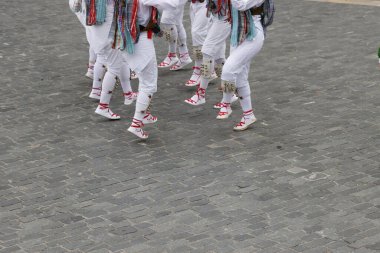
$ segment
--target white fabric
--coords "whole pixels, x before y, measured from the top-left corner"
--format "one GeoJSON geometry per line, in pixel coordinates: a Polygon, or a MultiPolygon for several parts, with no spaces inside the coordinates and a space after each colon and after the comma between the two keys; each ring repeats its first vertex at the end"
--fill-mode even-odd
{"type": "Polygon", "coordinates": [[[148,109],[151,99],[151,94],[144,92],[139,92],[137,97],[134,118],[141,121],[146,114],[146,110],[148,109]]]}
{"type": "Polygon", "coordinates": [[[94,89],[98,89],[101,88],[102,84],[103,78],[106,72],[106,62],[105,58],[101,55],[98,55],[97,59],[94,66],[94,75],[92,88],[94,89]]]}
{"type": "Polygon", "coordinates": [[[249,9],[253,7],[257,7],[261,6],[264,2],[266,0],[231,0],[231,4],[237,9],[241,11],[244,11],[249,9]]]}
{"type": "Polygon", "coordinates": [[[135,71],[139,78],[139,91],[144,91],[150,94],[156,93],[157,89],[157,73],[158,75],[157,66],[156,55],[154,45],[152,39],[148,39],[147,32],[142,32],[138,42],[135,46],[135,51],[132,55],[124,51],[123,50],[122,54],[124,58],[129,65],[132,71],[135,71]]]}
{"type": "Polygon", "coordinates": [[[183,4],[181,7],[180,5],[177,9],[173,10],[164,9],[162,12],[160,21],[162,24],[177,25],[181,24],[183,22],[184,6],[183,4]]]}
{"type": "Polygon", "coordinates": [[[239,46],[230,48],[230,55],[227,59],[223,67],[221,79],[227,81],[236,83],[236,88],[243,87],[249,85],[248,80],[248,76],[250,65],[252,58],[256,56],[261,49],[263,45],[264,39],[263,29],[260,20],[259,16],[255,16],[254,21],[257,33],[255,37],[252,41],[246,40],[239,46]]]}
{"type": "Polygon", "coordinates": [[[138,11],[137,16],[138,23],[143,26],[147,25],[150,19],[151,15],[151,8],[149,7],[153,6],[160,10],[160,11],[167,10],[174,12],[176,12],[176,9],[178,9],[180,5],[184,4],[187,0],[140,0],[139,3],[138,11]]]}
{"type": "Polygon", "coordinates": [[[109,37],[110,31],[113,20],[114,8],[114,4],[112,0],[107,6],[107,12],[106,19],[104,23],[100,25],[88,26],[87,27],[89,30],[89,39],[91,46],[97,55],[101,50],[111,45],[112,41],[109,37]]]}
{"type": "Polygon", "coordinates": [[[211,21],[210,19],[211,24],[208,31],[207,36],[203,44],[202,49],[202,53],[209,55],[214,59],[225,58],[226,39],[230,37],[229,36],[231,31],[231,26],[228,21],[224,20],[220,20],[217,16],[211,16],[211,21]]]}
{"type": "Polygon", "coordinates": [[[207,14],[206,1],[202,3],[197,2],[190,4],[190,11],[191,27],[192,43],[194,47],[197,46],[202,46],[204,42],[207,35],[207,31],[209,27],[210,23],[210,18],[208,18],[206,14],[207,14]]]}
{"type": "Polygon", "coordinates": [[[109,104],[112,96],[113,91],[115,87],[116,81],[116,75],[115,75],[110,72],[108,70],[104,77],[104,79],[102,85],[101,95],[100,99],[100,103],[107,104],[109,104]]]}
{"type": "Polygon", "coordinates": [[[113,49],[112,48],[110,44],[109,44],[98,53],[98,57],[99,55],[104,58],[106,63],[107,69],[107,71],[112,73],[117,76],[120,76],[120,73],[122,65],[125,64],[122,54],[119,50],[113,49]]]}
{"type": "Polygon", "coordinates": [[[120,82],[123,92],[123,93],[127,93],[132,91],[130,80],[130,69],[128,64],[124,61],[120,71],[120,75],[119,78],[120,82]]]}
{"type": "Polygon", "coordinates": [[[90,45],[89,50],[89,63],[93,64],[95,63],[97,58],[96,54],[92,48],[91,47],[90,45]]]}

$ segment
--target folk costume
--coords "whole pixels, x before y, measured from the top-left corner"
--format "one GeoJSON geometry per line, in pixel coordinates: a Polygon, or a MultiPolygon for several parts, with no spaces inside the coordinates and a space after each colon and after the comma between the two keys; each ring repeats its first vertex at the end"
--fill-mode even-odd
{"type": "Polygon", "coordinates": [[[89,60],[86,73],[85,76],[91,79],[95,78],[94,77],[94,66],[97,58],[95,53],[90,44],[89,37],[89,30],[86,26],[86,11],[85,2],[81,0],[69,0],[69,4],[70,8],[76,15],[78,19],[85,29],[86,33],[86,37],[89,44],[89,60]]]}
{"type": "Polygon", "coordinates": [[[177,70],[181,69],[192,62],[192,59],[190,58],[187,46],[187,38],[186,31],[183,25],[183,17],[185,4],[181,4],[176,10],[163,10],[160,21],[160,26],[163,31],[165,40],[168,42],[168,53],[164,60],[157,66],[160,68],[170,68],[170,70],[177,70]],[[177,52],[177,47],[178,45],[179,57],[178,59],[177,52]]]}
{"type": "Polygon", "coordinates": [[[264,42],[264,33],[261,21],[261,14],[263,11],[262,5],[265,0],[231,0],[231,11],[232,23],[231,42],[230,55],[227,59],[223,67],[221,78],[223,93],[223,105],[218,114],[217,119],[227,119],[232,112],[231,107],[231,99],[235,92],[238,94],[243,112],[243,116],[240,122],[233,129],[239,131],[245,130],[256,121],[255,115],[253,113],[251,99],[251,93],[248,78],[251,60],[258,54],[262,47],[264,42]]]}
{"type": "Polygon", "coordinates": [[[159,32],[157,7],[163,10],[170,10],[174,11],[179,6],[184,3],[184,0],[115,0],[115,17],[113,47],[120,49],[124,58],[128,63],[132,71],[136,73],[139,79],[139,90],[137,98],[135,112],[132,123],[127,130],[142,139],[148,138],[148,134],[142,129],[145,124],[154,123],[157,121],[157,117],[152,116],[150,112],[150,105],[153,95],[157,90],[157,77],[158,73],[157,68],[156,54],[152,38],[153,34],[159,32]]]}
{"type": "Polygon", "coordinates": [[[190,87],[198,85],[200,81],[200,75],[201,77],[200,68],[203,60],[202,47],[207,35],[207,33],[210,23],[210,17],[207,16],[207,11],[206,0],[191,0],[190,7],[191,32],[192,38],[193,52],[194,64],[193,68],[193,72],[190,78],[185,85],[190,87]]]}
{"type": "Polygon", "coordinates": [[[207,0],[207,15],[211,15],[211,24],[201,50],[203,61],[201,68],[201,76],[199,86],[195,94],[190,98],[185,100],[185,102],[191,105],[200,105],[205,103],[206,90],[210,81],[217,77],[216,74],[220,75],[222,67],[225,61],[226,40],[230,34],[231,28],[229,21],[231,20],[230,5],[230,0],[207,0]]]}
{"type": "Polygon", "coordinates": [[[106,71],[103,79],[98,75],[94,80],[92,90],[89,97],[100,100],[98,106],[95,111],[95,113],[112,120],[121,119],[119,115],[112,112],[109,106],[113,91],[115,87],[117,79],[119,79],[122,87],[125,100],[124,104],[130,104],[136,99],[137,94],[133,93],[130,83],[130,72],[128,64],[124,60],[120,51],[112,48],[112,25],[114,21],[114,15],[115,5],[114,0],[82,0],[86,2],[86,24],[90,31],[90,42],[99,59],[106,64],[104,64],[95,67],[97,71],[99,66],[99,72],[106,71]]]}

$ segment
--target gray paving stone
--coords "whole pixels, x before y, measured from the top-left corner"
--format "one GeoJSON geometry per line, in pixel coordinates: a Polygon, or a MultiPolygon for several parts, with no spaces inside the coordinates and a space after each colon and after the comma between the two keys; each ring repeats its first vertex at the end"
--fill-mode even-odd
{"type": "MultiPolygon", "coordinates": [[[[380,93],[377,85],[380,76],[376,54],[380,32],[377,24],[380,8],[372,6],[335,4],[321,2],[286,0],[276,2],[277,10],[274,23],[269,29],[264,47],[253,63],[249,77],[256,114],[259,120],[253,128],[241,133],[234,133],[231,128],[240,118],[240,107],[234,104],[231,118],[223,122],[214,120],[216,112],[210,106],[220,99],[217,81],[210,85],[206,106],[191,108],[181,102],[195,91],[182,85],[191,73],[190,67],[180,71],[159,70],[158,91],[154,99],[153,111],[159,118],[159,123],[148,127],[152,137],[146,142],[137,141],[125,131],[135,106],[125,107],[118,89],[112,102],[112,109],[124,117],[120,122],[105,121],[93,114],[96,104],[86,98],[91,82],[83,77],[87,60],[87,44],[83,29],[64,1],[37,1],[7,1],[0,6],[2,30],[0,41],[1,94],[0,107],[0,252],[38,252],[45,253],[82,252],[231,253],[275,252],[330,253],[371,253],[379,251],[380,124],[380,93]],[[33,14],[24,15],[27,9],[33,14]]],[[[167,46],[155,37],[158,61],[166,55],[167,46]]],[[[184,25],[189,32],[190,21],[186,10],[184,25]]],[[[137,81],[132,81],[132,87],[137,90],[137,81]]],[[[189,49],[192,37],[188,33],[189,49]]]]}

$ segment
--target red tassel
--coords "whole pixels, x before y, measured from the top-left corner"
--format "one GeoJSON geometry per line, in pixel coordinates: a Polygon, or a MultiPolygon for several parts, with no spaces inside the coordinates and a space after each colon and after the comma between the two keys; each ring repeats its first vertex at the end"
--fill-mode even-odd
{"type": "Polygon", "coordinates": [[[219,13],[221,11],[222,5],[222,0],[218,0],[217,5],[217,9],[216,13],[219,13]]]}
{"type": "MultiPolygon", "coordinates": [[[[157,18],[156,20],[157,13],[157,9],[154,7],[152,7],[152,9],[151,20],[153,24],[157,24],[157,18]]],[[[153,35],[153,33],[152,29],[149,29],[147,35],[148,39],[152,39],[153,35]]]]}
{"type": "Polygon", "coordinates": [[[90,10],[88,22],[88,25],[95,25],[96,23],[96,8],[95,1],[97,0],[91,0],[90,5],[90,10]]]}
{"type": "Polygon", "coordinates": [[[131,35],[134,41],[134,43],[137,39],[137,29],[136,24],[137,16],[138,0],[134,0],[133,2],[132,13],[132,17],[130,27],[131,35]]]}

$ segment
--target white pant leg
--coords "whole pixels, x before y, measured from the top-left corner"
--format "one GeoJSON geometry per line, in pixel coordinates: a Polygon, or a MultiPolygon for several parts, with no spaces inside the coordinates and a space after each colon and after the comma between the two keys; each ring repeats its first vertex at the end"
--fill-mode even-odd
{"type": "Polygon", "coordinates": [[[174,10],[164,10],[162,11],[162,15],[160,21],[163,24],[175,25],[179,25],[183,20],[184,6],[186,5],[180,5],[179,7],[174,10]]]}
{"type": "Polygon", "coordinates": [[[110,44],[108,47],[106,47],[100,51],[100,55],[102,55],[106,61],[107,71],[113,74],[114,75],[119,77],[122,65],[125,64],[124,60],[120,51],[112,48],[110,44]]]}
{"type": "Polygon", "coordinates": [[[226,40],[229,36],[231,31],[231,25],[226,20],[221,20],[217,17],[213,16],[211,18],[211,25],[208,31],[207,36],[202,47],[202,53],[210,56],[215,59],[225,58],[225,46],[226,40]]]}
{"type": "Polygon", "coordinates": [[[207,13],[206,2],[201,3],[197,2],[195,3],[191,3],[190,6],[191,28],[192,42],[194,47],[201,46],[202,46],[206,38],[210,18],[206,17],[207,13]]]}
{"type": "Polygon", "coordinates": [[[142,32],[140,35],[139,40],[137,44],[135,44],[135,51],[132,55],[126,52],[122,52],[123,57],[127,62],[132,70],[136,72],[139,78],[139,91],[142,91],[148,94],[154,94],[157,90],[157,74],[158,76],[156,56],[154,45],[152,39],[148,39],[147,32],[142,32]]]}
{"type": "Polygon", "coordinates": [[[256,32],[256,36],[252,41],[246,40],[240,45],[236,47],[231,47],[230,51],[230,55],[227,59],[223,67],[221,79],[227,81],[236,83],[237,88],[242,87],[248,85],[248,78],[249,66],[252,58],[256,56],[262,48],[264,40],[264,36],[263,31],[260,20],[255,20],[256,32]]]}
{"type": "Polygon", "coordinates": [[[184,27],[183,23],[184,7],[181,8],[180,16],[178,16],[178,21],[176,25],[178,34],[178,40],[181,42],[178,44],[185,43],[186,45],[187,34],[186,36],[186,31],[184,27]]]}

